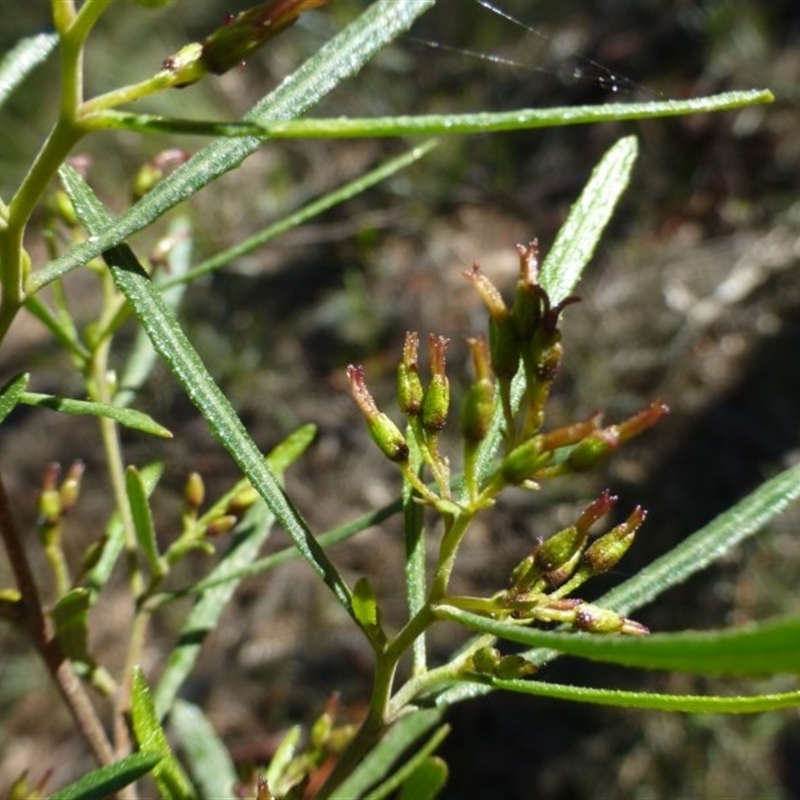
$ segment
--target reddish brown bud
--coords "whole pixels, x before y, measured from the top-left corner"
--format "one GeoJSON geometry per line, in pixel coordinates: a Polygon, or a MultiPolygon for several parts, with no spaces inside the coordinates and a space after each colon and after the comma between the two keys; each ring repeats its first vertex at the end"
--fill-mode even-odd
{"type": "Polygon", "coordinates": [[[325,4],[329,0],[272,0],[272,2],[243,11],[231,19],[227,19],[224,26],[216,31],[203,42],[201,61],[211,73],[222,74],[235,67],[271,38],[295,22],[299,14],[325,4]]]}
{"type": "Polygon", "coordinates": [[[386,415],[379,411],[366,385],[364,378],[364,371],[362,366],[349,365],[346,370],[350,385],[352,395],[367,421],[369,431],[373,439],[387,458],[398,463],[407,461],[409,453],[408,444],[399,429],[386,415]]]}
{"type": "Polygon", "coordinates": [[[611,495],[610,491],[606,488],[600,496],[584,509],[575,524],[581,530],[588,531],[595,522],[611,510],[618,500],[617,496],[611,495]]]}

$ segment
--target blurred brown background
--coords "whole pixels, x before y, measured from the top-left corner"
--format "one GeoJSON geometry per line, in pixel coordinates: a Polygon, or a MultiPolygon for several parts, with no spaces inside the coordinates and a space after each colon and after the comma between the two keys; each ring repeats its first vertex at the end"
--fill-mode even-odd
{"type": "MultiPolygon", "coordinates": [[[[451,336],[450,379],[463,385],[469,376],[464,339],[484,326],[483,306],[460,275],[476,259],[496,282],[510,287],[517,266],[513,244],[538,236],[545,252],[596,161],[619,136],[635,132],[642,148],[634,180],[578,292],[583,302],[565,313],[566,361],[548,422],[554,426],[602,407],[615,420],[658,397],[671,405],[673,415],[610,462],[604,473],[538,493],[509,495],[471,533],[456,574],[458,590],[494,591],[537,536],[551,534],[606,485],[619,495],[621,515],[640,502],[651,514],[615,579],[625,578],[797,458],[800,435],[800,259],[799,146],[800,13],[793,1],[498,0],[496,5],[534,30],[510,22],[472,0],[442,0],[410,33],[313,111],[320,116],[482,110],[689,97],[737,88],[772,88],[775,105],[709,116],[459,138],[446,141],[421,164],[222,270],[189,290],[184,316],[194,342],[265,451],[300,423],[315,422],[321,429],[313,450],[291,471],[288,488],[315,531],[323,531],[393,499],[398,475],[376,455],[345,389],[343,367],[362,361],[377,399],[391,411],[393,374],[406,328],[451,336]]],[[[487,796],[502,798],[800,797],[800,720],[795,712],[740,718],[633,713],[494,695],[456,708],[443,754],[452,769],[446,797],[487,796]]],[[[359,715],[370,670],[369,652],[304,565],[297,563],[243,585],[185,694],[202,705],[238,759],[263,761],[289,724],[314,720],[332,690],[341,690],[347,714],[359,715]]],[[[410,145],[408,141],[271,143],[190,205],[198,261],[410,145]]],[[[719,565],[635,615],[656,630],[725,625],[800,609],[798,515],[794,510],[719,565]]],[[[24,640],[3,629],[0,663],[0,789],[27,767],[35,776],[53,767],[55,787],[85,768],[85,754],[24,640]]],[[[32,525],[42,470],[49,461],[83,458],[88,466],[85,488],[71,527],[75,555],[101,532],[109,507],[93,422],[30,411],[17,413],[0,432],[0,464],[24,525],[32,525]]],[[[86,68],[92,93],[150,74],[183,43],[201,38],[244,3],[184,0],[165,10],[146,12],[128,1],[112,5],[92,41],[86,68]]],[[[325,11],[309,15],[240,70],[141,107],[208,119],[237,117],[355,16],[365,3],[336,0],[325,11]]],[[[156,503],[160,536],[174,535],[183,481],[191,469],[203,473],[213,494],[236,480],[232,466],[163,369],[155,372],[137,403],[177,433],[168,446],[126,434],[130,462],[167,461],[156,503]]],[[[0,126],[0,190],[7,199],[58,108],[55,60],[10,101],[0,126]]],[[[350,581],[366,572],[383,594],[390,618],[402,615],[402,547],[396,520],[336,548],[332,554],[350,581]]],[[[138,164],[175,141],[111,133],[84,143],[95,160],[90,179],[113,210],[124,209],[138,164]]],[[[36,322],[21,319],[0,357],[3,380],[25,365],[39,390],[77,394],[81,384],[36,322]]],[[[753,690],[753,685],[613,670],[562,659],[544,673],[556,681],[701,693],[753,690]]],[[[94,616],[96,650],[116,666],[130,609],[122,590],[110,593],[94,616]]],[[[2,22],[0,50],[48,25],[49,2],[28,0],[2,22]]],[[[185,607],[159,616],[145,669],[156,677],[185,607]]],[[[94,307],[92,281],[75,274],[69,281],[78,313],[87,322],[94,307]]],[[[448,629],[433,641],[441,657],[460,640],[448,629]]],[[[179,579],[199,578],[208,564],[198,558],[179,579]]],[[[761,691],[793,688],[780,678],[756,683],[761,691]]],[[[143,253],[154,241],[150,233],[132,242],[143,253]]],[[[42,244],[32,235],[29,247],[42,259],[42,244]]]]}

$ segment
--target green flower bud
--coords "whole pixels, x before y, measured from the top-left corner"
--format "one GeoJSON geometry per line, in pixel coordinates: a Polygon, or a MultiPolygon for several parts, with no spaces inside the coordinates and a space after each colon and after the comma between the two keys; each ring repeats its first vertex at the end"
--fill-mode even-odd
{"type": "Polygon", "coordinates": [[[85,470],[85,466],[83,462],[79,460],[72,463],[68,470],[64,480],[61,485],[59,491],[62,513],[65,513],[74,507],[80,494],[81,483],[85,470]]]}
{"type": "Polygon", "coordinates": [[[573,626],[577,629],[593,633],[616,633],[621,632],[624,618],[615,612],[587,603],[582,603],[575,611],[573,626]]]}
{"type": "Polygon", "coordinates": [[[497,678],[510,680],[522,678],[535,673],[539,668],[527,660],[522,656],[513,654],[502,657],[500,661],[496,666],[494,670],[494,674],[497,678]]]}
{"type": "Polygon", "coordinates": [[[576,555],[579,555],[585,546],[587,539],[587,532],[579,529],[575,526],[570,526],[549,538],[535,554],[535,561],[538,567],[547,573],[554,571],[573,561],[576,555]]]}
{"type": "Polygon", "coordinates": [[[538,284],[538,242],[534,239],[526,246],[518,244],[517,249],[520,259],[520,275],[516,288],[514,302],[511,313],[520,342],[529,342],[538,329],[541,321],[543,307],[549,307],[549,302],[543,290],[538,284]]]}
{"type": "Polygon", "coordinates": [[[521,353],[520,342],[511,316],[500,319],[490,318],[489,323],[489,346],[493,371],[500,381],[511,382],[519,367],[521,353]]]}
{"type": "Polygon", "coordinates": [[[570,452],[565,462],[568,469],[573,472],[586,472],[596,467],[619,447],[619,438],[616,431],[613,427],[596,432],[577,444],[570,452]]]}
{"type": "Polygon", "coordinates": [[[636,532],[646,518],[646,512],[638,505],[625,522],[615,527],[610,531],[597,539],[584,552],[582,560],[582,569],[585,568],[593,575],[604,573],[613,569],[625,554],[632,543],[636,532]]]}
{"type": "Polygon", "coordinates": [[[404,345],[402,360],[398,368],[398,401],[401,412],[407,416],[416,416],[421,413],[424,391],[420,377],[417,357],[418,351],[418,335],[414,332],[407,332],[404,345]]]}
{"type": "Polygon", "coordinates": [[[431,334],[429,340],[431,379],[423,399],[422,410],[422,425],[425,430],[432,433],[436,433],[443,429],[446,424],[450,398],[449,383],[445,372],[446,364],[445,354],[449,339],[431,334]]]}
{"type": "Polygon", "coordinates": [[[645,635],[650,632],[645,626],[633,620],[623,617],[615,612],[587,603],[582,603],[576,610],[573,625],[580,630],[601,634],[620,633],[628,635],[645,635]]]}
{"type": "Polygon", "coordinates": [[[214,537],[230,532],[235,527],[240,518],[234,515],[229,514],[219,516],[212,520],[207,524],[205,532],[207,536],[214,537]]]}
{"type": "Polygon", "coordinates": [[[62,504],[61,497],[58,487],[58,480],[60,472],[59,464],[52,462],[45,467],[42,484],[42,489],[39,499],[39,509],[38,526],[43,527],[50,527],[58,523],[62,513],[62,504]]]}
{"type": "Polygon", "coordinates": [[[655,402],[639,413],[616,425],[612,425],[594,432],[577,444],[570,453],[566,461],[566,467],[573,472],[583,472],[592,469],[603,461],[623,443],[651,427],[670,411],[665,404],[655,402]]]}
{"type": "Polygon", "coordinates": [[[519,485],[530,478],[538,470],[545,466],[552,459],[552,453],[541,451],[541,441],[539,437],[533,437],[514,448],[503,460],[500,467],[501,476],[506,483],[512,485],[519,485]]]}
{"type": "Polygon", "coordinates": [[[193,472],[188,476],[184,490],[184,504],[188,513],[195,514],[203,503],[205,498],[205,485],[202,477],[198,472],[193,472]]]}
{"type": "Polygon", "coordinates": [[[496,648],[487,646],[479,649],[472,655],[472,665],[476,671],[486,674],[494,674],[494,670],[499,664],[501,660],[500,653],[496,648]]]}
{"type": "Polygon", "coordinates": [[[369,432],[381,451],[390,460],[398,463],[407,462],[409,454],[408,445],[403,435],[394,423],[383,413],[379,411],[365,383],[363,366],[349,365],[346,371],[350,384],[351,392],[357,404],[367,420],[369,432]]]}
{"type": "Polygon", "coordinates": [[[201,61],[203,50],[203,45],[199,43],[190,43],[173,55],[168,57],[163,61],[162,68],[164,72],[170,73],[168,85],[178,88],[183,88],[199,81],[208,73],[208,69],[201,61]]]}
{"type": "Polygon", "coordinates": [[[227,512],[235,515],[239,517],[259,499],[260,495],[252,485],[248,485],[232,497],[227,506],[227,512]]]}
{"type": "Polygon", "coordinates": [[[462,406],[461,419],[461,431],[466,441],[472,443],[480,443],[488,433],[494,414],[494,385],[490,375],[488,350],[484,338],[468,340],[472,354],[476,377],[476,382],[472,385],[462,406]]]}

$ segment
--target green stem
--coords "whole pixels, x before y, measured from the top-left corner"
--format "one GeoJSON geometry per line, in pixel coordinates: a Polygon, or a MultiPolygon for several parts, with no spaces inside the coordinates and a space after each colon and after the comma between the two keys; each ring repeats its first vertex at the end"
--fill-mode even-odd
{"type": "Polygon", "coordinates": [[[436,570],[432,579],[429,599],[429,603],[435,603],[445,596],[449,580],[454,564],[459,545],[475,513],[469,511],[465,511],[452,519],[449,526],[445,518],[445,530],[440,547],[436,570]]]}
{"type": "Polygon", "coordinates": [[[471,658],[474,652],[486,646],[490,646],[496,641],[496,637],[489,634],[485,634],[471,641],[466,648],[446,664],[410,679],[403,686],[392,698],[387,709],[387,719],[392,720],[396,719],[409,704],[416,698],[438,686],[444,686],[457,681],[465,665],[471,658]]]}

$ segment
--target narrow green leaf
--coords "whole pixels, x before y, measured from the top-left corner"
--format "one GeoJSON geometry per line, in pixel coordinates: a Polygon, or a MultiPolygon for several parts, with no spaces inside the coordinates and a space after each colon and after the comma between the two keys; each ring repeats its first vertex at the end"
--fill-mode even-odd
{"type": "Polygon", "coordinates": [[[45,394],[25,392],[18,401],[27,405],[47,408],[62,413],[81,416],[85,415],[109,418],[127,427],[163,438],[172,438],[172,433],[167,429],[142,412],[101,403],[63,398],[45,394]]]}
{"type": "Polygon", "coordinates": [[[406,750],[435,726],[439,724],[444,713],[444,709],[437,708],[414,711],[400,718],[389,730],[380,741],[368,754],[350,776],[337,787],[331,795],[332,800],[351,800],[364,795],[370,788],[383,779],[406,750]]]}
{"type": "Polygon", "coordinates": [[[281,784],[281,779],[294,757],[301,740],[302,732],[301,726],[295,725],[288,730],[277,747],[264,775],[266,785],[272,790],[277,791],[281,784]]]}
{"type": "Polygon", "coordinates": [[[126,470],[126,491],[131,509],[136,537],[140,547],[146,559],[152,575],[156,578],[162,578],[167,569],[167,565],[159,553],[157,539],[149,504],[147,490],[140,474],[135,467],[129,466],[126,470]]]}
{"type": "Polygon", "coordinates": [[[493,688],[525,694],[617,707],[688,713],[722,713],[733,714],[760,713],[800,706],[800,691],[750,696],[731,696],[677,695],[598,689],[555,684],[534,680],[512,680],[490,679],[493,688]]]}
{"type": "Polygon", "coordinates": [[[288,230],[292,229],[377,184],[420,159],[432,150],[437,144],[437,140],[428,140],[396,158],[392,159],[367,173],[299,209],[277,222],[215,255],[182,274],[176,274],[173,269],[170,278],[159,284],[161,289],[192,280],[222,267],[262,246],[288,230]]]}
{"type": "Polygon", "coordinates": [[[48,800],[94,800],[111,796],[151,771],[163,759],[160,754],[152,752],[137,752],[114,763],[92,771],[75,782],[50,795],[48,800]]]}
{"type": "MultiPolygon", "coordinates": [[[[165,361],[220,443],[225,447],[258,492],[310,565],[329,587],[342,605],[352,615],[349,589],[281,487],[229,402],[206,369],[200,358],[129,247],[122,245],[103,254],[116,285],[126,297],[157,351],[165,361]]],[[[62,179],[79,217],[88,230],[93,231],[109,221],[108,214],[80,175],[72,167],[64,166],[61,170],[62,179]]]]}
{"type": "Polygon", "coordinates": [[[191,773],[202,797],[208,800],[216,800],[220,798],[234,797],[238,776],[233,762],[227,749],[214,730],[208,719],[197,705],[178,699],[173,705],[170,715],[170,728],[177,737],[191,773]]]}
{"type": "Polygon", "coordinates": [[[304,454],[315,438],[317,430],[316,426],[312,424],[306,424],[291,433],[275,446],[266,457],[266,462],[276,477],[280,479],[288,468],[293,464],[304,454]]]}
{"type": "Polygon", "coordinates": [[[137,668],[134,672],[132,692],[132,723],[137,742],[141,751],[158,754],[161,758],[153,770],[153,777],[158,787],[162,800],[193,800],[196,796],[192,786],[172,752],[163,729],[160,725],[149,689],[141,669],[137,668]]]}
{"type": "Polygon", "coordinates": [[[143,133],[163,133],[177,135],[197,135],[213,137],[254,137],[267,138],[269,132],[264,126],[248,121],[235,121],[231,122],[185,119],[107,110],[82,118],[82,124],[93,130],[124,130],[143,133]]]}
{"type": "Polygon", "coordinates": [[[88,589],[81,587],[76,587],[67,592],[58,599],[52,610],[52,616],[58,639],[65,653],[72,661],[87,664],[94,663],[88,651],[88,614],[91,604],[91,593],[88,589]]]}
{"type": "MultiPolygon", "coordinates": [[[[222,612],[238,585],[243,568],[254,561],[258,552],[269,534],[275,519],[264,503],[258,503],[249,509],[235,530],[230,549],[207,579],[214,585],[203,592],[189,614],[181,631],[178,644],[172,651],[155,692],[155,704],[159,718],[163,718],[169,710],[181,685],[194,666],[205,636],[215,628],[222,612]]],[[[293,434],[276,447],[266,460],[279,478],[288,466],[302,454],[313,436],[313,428],[306,426],[293,434]]]]}
{"type": "MultiPolygon", "coordinates": [[[[118,512],[115,512],[107,526],[105,534],[105,539],[100,545],[102,549],[100,556],[95,560],[90,568],[85,581],[86,585],[93,593],[93,603],[100,591],[107,583],[118,558],[124,547],[125,537],[123,524],[118,512]]],[[[152,463],[143,468],[140,473],[147,497],[151,495],[160,478],[163,471],[163,463],[152,463]]]]}
{"type": "Polygon", "coordinates": [[[578,106],[543,109],[522,109],[506,112],[485,112],[461,114],[409,115],[378,118],[321,118],[281,121],[264,123],[270,139],[295,138],[351,138],[484,133],[616,121],[634,120],[730,110],[752,105],[774,102],[774,95],[766,89],[728,92],[707,97],[656,102],[578,106]]]}
{"type": "Polygon", "coordinates": [[[368,794],[364,800],[382,800],[392,795],[396,790],[400,789],[398,797],[410,800],[425,800],[436,797],[447,777],[447,767],[442,759],[432,759],[432,755],[449,733],[450,725],[441,725],[419,751],[418,751],[392,775],[368,794]]]}
{"type": "Polygon", "coordinates": [[[0,421],[1,423],[21,400],[30,378],[30,373],[21,373],[10,380],[0,388],[0,421]]]}
{"type": "Polygon", "coordinates": [[[373,628],[378,625],[378,616],[377,599],[369,580],[363,576],[356,581],[353,590],[353,607],[356,620],[362,627],[373,628]]]}
{"type": "Polygon", "coordinates": [[[58,42],[58,36],[54,34],[39,34],[32,37],[23,39],[16,44],[4,57],[0,63],[0,107],[4,104],[6,100],[36,66],[44,61],[53,50],[58,42]]]}
{"type": "MultiPolygon", "coordinates": [[[[435,0],[421,0],[399,3],[395,0],[378,0],[369,5],[362,15],[322,48],[276,89],[255,106],[243,119],[263,124],[272,121],[297,117],[317,103],[344,80],[354,75],[378,52],[388,43],[407,30],[416,19],[434,4],[435,0]]],[[[254,136],[241,139],[221,139],[209,145],[160,183],[142,200],[115,221],[104,221],[90,240],[73,248],[66,254],[32,275],[26,287],[28,294],[33,294],[44,285],[96,257],[109,248],[120,243],[223,174],[235,168],[261,146],[262,140],[254,136]]]]}
{"type": "Polygon", "coordinates": [[[398,800],[435,800],[443,789],[448,777],[448,768],[446,762],[438,756],[432,756],[425,759],[402,786],[398,795],[398,800]]]}
{"type": "Polygon", "coordinates": [[[542,266],[540,279],[554,304],[563,300],[571,293],[592,256],[621,196],[627,187],[638,152],[637,137],[629,136],[621,139],[612,146],[594,169],[578,200],[572,207],[568,218],[562,226],[542,266]]]}
{"type": "Polygon", "coordinates": [[[86,363],[91,357],[91,353],[81,341],[72,320],[55,312],[42,300],[41,296],[28,296],[24,304],[26,310],[43,324],[58,343],[80,363],[86,363]]]}
{"type": "MultiPolygon", "coordinates": [[[[167,258],[167,269],[159,272],[154,281],[159,288],[167,305],[174,314],[178,312],[187,286],[181,280],[187,273],[191,265],[192,245],[192,232],[190,222],[187,216],[182,215],[171,221],[167,235],[172,242],[167,258]]],[[[137,328],[134,340],[129,352],[124,368],[120,371],[119,388],[113,399],[115,406],[126,407],[132,404],[138,391],[144,384],[158,361],[158,356],[146,334],[141,328],[137,328]]]]}
{"type": "Polygon", "coordinates": [[[627,666],[649,669],[728,675],[744,675],[785,673],[800,674],[800,617],[781,618],[727,630],[657,634],[639,637],[615,635],[572,634],[539,630],[490,619],[446,605],[439,605],[435,610],[438,617],[460,623],[473,630],[533,647],[543,647],[565,654],[627,666]]]}
{"type": "Polygon", "coordinates": [[[354,617],[374,646],[380,648],[386,643],[386,638],[381,626],[380,613],[374,590],[367,577],[363,576],[356,581],[353,590],[352,600],[354,617]]]}

